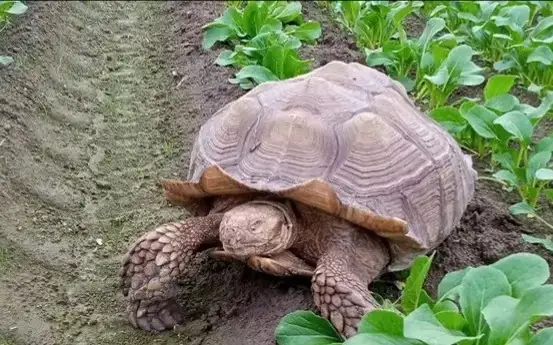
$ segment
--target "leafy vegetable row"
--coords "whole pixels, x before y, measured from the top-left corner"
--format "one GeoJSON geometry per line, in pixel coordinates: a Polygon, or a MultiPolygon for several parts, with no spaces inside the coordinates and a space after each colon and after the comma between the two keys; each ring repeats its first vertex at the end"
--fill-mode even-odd
{"type": "Polygon", "coordinates": [[[439,17],[446,20],[448,34],[459,42],[463,42],[469,45],[479,52],[482,59],[493,66],[494,70],[501,73],[515,73],[529,90],[538,94],[542,91],[553,90],[553,6],[551,1],[487,1],[465,2],[434,1],[425,3],[425,14],[427,18],[434,18],[439,17]]]}
{"type": "MultiPolygon", "coordinates": [[[[0,33],[11,23],[10,18],[14,15],[21,15],[27,11],[27,6],[19,1],[0,1],[0,33]]],[[[9,56],[4,56],[0,55],[0,65],[8,65],[13,62],[13,58],[9,56]]]]}
{"type": "Polygon", "coordinates": [[[553,343],[553,327],[544,328],[534,333],[532,326],[541,319],[553,315],[553,285],[545,283],[550,276],[549,267],[546,261],[538,255],[518,252],[487,266],[470,267],[446,274],[439,284],[437,298],[432,298],[423,288],[433,257],[421,256],[416,259],[412,267],[403,292],[398,302],[385,301],[382,308],[368,312],[361,320],[358,334],[345,341],[327,320],[309,311],[296,311],[282,318],[275,332],[276,339],[279,345],[366,345],[449,345],[453,344],[476,345],[545,345],[553,343]]]}
{"type": "Polygon", "coordinates": [[[225,11],[223,15],[204,27],[205,31],[203,42],[203,48],[210,49],[218,42],[229,44],[232,49],[228,49],[221,52],[216,61],[217,65],[241,68],[229,82],[237,84],[244,89],[250,89],[256,85],[267,81],[287,79],[306,73],[310,70],[310,64],[312,60],[302,60],[297,51],[303,43],[314,44],[321,34],[321,28],[320,23],[313,21],[305,21],[301,13],[302,7],[299,2],[267,1],[249,1],[243,6],[245,2],[228,2],[229,7],[225,11]]]}

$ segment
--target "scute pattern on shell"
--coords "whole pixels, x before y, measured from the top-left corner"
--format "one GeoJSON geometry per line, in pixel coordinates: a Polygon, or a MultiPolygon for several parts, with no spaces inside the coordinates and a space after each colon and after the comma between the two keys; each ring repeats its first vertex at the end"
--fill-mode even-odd
{"type": "Polygon", "coordinates": [[[470,157],[465,155],[451,136],[437,124],[417,109],[400,84],[374,69],[359,64],[334,61],[305,75],[284,81],[264,83],[237,100],[224,107],[204,124],[192,151],[191,164],[187,183],[194,187],[179,197],[240,193],[247,188],[284,194],[296,189],[295,199],[316,206],[333,202],[346,209],[357,224],[371,228],[370,217],[360,218],[355,212],[365,210],[371,214],[398,218],[407,222],[407,233],[373,228],[378,234],[389,238],[394,260],[390,266],[391,270],[406,268],[415,256],[426,252],[437,245],[448,236],[461,217],[474,192],[476,175],[470,157]],[[316,201],[312,190],[309,198],[301,200],[301,190],[311,180],[321,181],[335,192],[334,200],[328,196],[316,201]],[[215,165],[227,175],[227,179],[207,178],[206,171],[215,165]]]}

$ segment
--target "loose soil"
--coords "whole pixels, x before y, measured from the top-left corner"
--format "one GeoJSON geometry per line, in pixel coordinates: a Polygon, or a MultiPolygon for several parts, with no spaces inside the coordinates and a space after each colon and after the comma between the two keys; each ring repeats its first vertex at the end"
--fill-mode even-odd
{"type": "MultiPolygon", "coordinates": [[[[132,328],[125,319],[123,299],[118,288],[117,271],[126,246],[141,234],[159,224],[186,216],[185,211],[166,204],[156,180],[162,177],[186,176],[190,146],[201,124],[218,109],[245,92],[227,82],[233,71],[212,64],[220,49],[205,51],[201,49],[202,26],[222,13],[224,4],[215,2],[31,2],[27,13],[2,34],[0,53],[14,56],[16,63],[0,70],[0,297],[0,344],[205,344],[274,345],[274,328],[281,317],[293,310],[313,307],[308,280],[301,278],[280,279],[255,272],[242,265],[214,261],[201,254],[191,263],[189,274],[182,279],[180,300],[184,306],[186,321],[174,331],[153,335],[132,328]]],[[[446,242],[438,248],[428,287],[432,291],[445,272],[471,265],[487,264],[514,252],[529,251],[541,254],[553,265],[553,257],[539,247],[522,243],[520,233],[543,232],[544,228],[535,222],[513,218],[506,213],[507,206],[517,199],[492,184],[479,183],[476,195],[460,225],[446,242]]],[[[324,29],[319,46],[305,49],[302,53],[315,58],[314,67],[333,60],[362,61],[362,55],[314,3],[304,3],[306,16],[321,21],[324,29]]]]}

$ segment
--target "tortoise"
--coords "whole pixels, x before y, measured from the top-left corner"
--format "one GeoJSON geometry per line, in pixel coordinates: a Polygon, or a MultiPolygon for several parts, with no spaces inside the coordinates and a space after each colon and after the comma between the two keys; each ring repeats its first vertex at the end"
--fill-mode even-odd
{"type": "Polygon", "coordinates": [[[369,290],[369,283],[384,273],[408,268],[416,256],[427,253],[444,241],[458,223],[474,193],[476,176],[470,156],[464,154],[450,134],[418,109],[410,99],[402,85],[375,69],[353,62],[332,61],[306,74],[282,81],[264,82],[222,108],[203,124],[192,149],[187,179],[162,179],[165,198],[172,204],[183,206],[194,215],[182,220],[162,225],[143,235],[131,245],[124,257],[120,273],[123,293],[127,298],[127,313],[131,324],[146,331],[157,332],[172,328],[183,321],[182,311],[176,300],[176,279],[185,272],[187,263],[196,253],[207,250],[211,258],[239,261],[258,271],[277,276],[299,275],[311,278],[311,289],[316,307],[346,337],[353,337],[363,314],[380,306],[369,290]]]}

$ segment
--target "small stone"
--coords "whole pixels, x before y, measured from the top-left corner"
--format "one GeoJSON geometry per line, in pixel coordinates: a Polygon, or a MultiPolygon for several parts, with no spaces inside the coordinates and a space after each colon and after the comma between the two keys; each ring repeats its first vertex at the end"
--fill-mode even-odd
{"type": "Polygon", "coordinates": [[[100,238],[98,238],[95,240],[98,245],[102,245],[103,244],[103,240],[100,238]]]}
{"type": "Polygon", "coordinates": [[[96,179],[95,182],[96,186],[101,189],[111,189],[111,185],[108,181],[104,180],[96,179]]]}
{"type": "Polygon", "coordinates": [[[327,305],[328,304],[331,302],[331,296],[327,294],[325,294],[324,297],[324,301],[327,305]]]}

